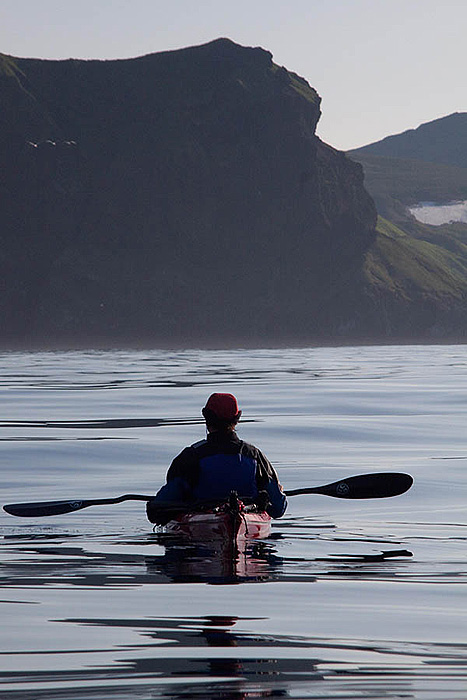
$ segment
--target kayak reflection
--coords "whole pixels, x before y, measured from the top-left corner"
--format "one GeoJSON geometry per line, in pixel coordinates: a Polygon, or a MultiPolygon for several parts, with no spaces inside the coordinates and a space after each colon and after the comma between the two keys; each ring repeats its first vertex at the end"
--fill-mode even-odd
{"type": "Polygon", "coordinates": [[[272,543],[264,540],[245,540],[235,543],[217,540],[203,542],[190,539],[178,534],[155,533],[156,541],[166,549],[163,556],[146,557],[148,574],[164,574],[174,583],[201,582],[215,584],[228,584],[248,582],[263,582],[276,579],[283,564],[282,558],[277,555],[272,543]]]}
{"type": "MultiPolygon", "coordinates": [[[[136,686],[138,678],[150,678],[154,679],[153,698],[221,700],[243,700],[247,698],[290,697],[290,687],[293,682],[307,683],[325,680],[308,640],[255,632],[248,628],[261,619],[214,615],[200,618],[70,618],[62,621],[83,626],[128,629],[139,632],[144,640],[143,646],[133,645],[130,655],[127,646],[124,659],[111,667],[112,678],[134,677],[136,686]]],[[[94,681],[109,674],[109,667],[93,668],[94,681]]]]}
{"type": "MultiPolygon", "coordinates": [[[[173,533],[147,533],[124,537],[119,533],[106,536],[57,532],[17,532],[3,535],[0,568],[0,587],[5,588],[32,587],[36,588],[44,586],[50,589],[78,588],[129,588],[177,583],[202,583],[221,585],[275,581],[313,582],[323,577],[340,580],[352,578],[371,580],[391,580],[396,576],[413,582],[414,576],[424,576],[424,572],[407,566],[412,558],[412,553],[405,549],[330,554],[331,542],[341,542],[342,536],[328,533],[323,540],[319,533],[299,531],[302,551],[293,556],[280,556],[290,551],[289,543],[293,541],[293,531],[289,521],[287,533],[274,533],[266,539],[245,540],[236,547],[222,541],[193,541],[173,533]]],[[[362,539],[356,536],[355,541],[361,551],[362,539]]],[[[354,541],[350,533],[345,542],[354,541]]]]}
{"type": "Polygon", "coordinates": [[[4,588],[27,586],[55,588],[79,587],[96,588],[116,587],[121,588],[172,583],[199,582],[217,584],[231,584],[277,580],[283,571],[284,560],[277,555],[273,539],[245,541],[241,547],[233,547],[223,542],[200,542],[188,541],[183,536],[166,533],[154,533],[124,539],[119,536],[112,536],[106,539],[87,536],[84,543],[76,534],[62,533],[42,533],[3,535],[3,544],[8,547],[7,555],[0,563],[0,585],[4,588]]]}

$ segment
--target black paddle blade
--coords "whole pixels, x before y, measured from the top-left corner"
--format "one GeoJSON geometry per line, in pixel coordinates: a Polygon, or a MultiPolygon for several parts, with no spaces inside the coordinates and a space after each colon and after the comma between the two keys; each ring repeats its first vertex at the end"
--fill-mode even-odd
{"type": "Polygon", "coordinates": [[[9,504],[2,507],[9,514],[19,517],[40,517],[64,514],[83,509],[91,506],[113,504],[119,503],[129,500],[148,501],[152,499],[152,496],[137,494],[127,494],[114,498],[94,499],[82,499],[29,503],[9,504]]]}
{"type": "Polygon", "coordinates": [[[399,495],[407,491],[412,485],[413,479],[410,475],[403,473],[388,472],[378,473],[354,476],[321,487],[297,489],[285,492],[287,496],[307,494],[321,494],[337,498],[350,499],[358,499],[381,498],[391,497],[399,495]]]}
{"type": "Polygon", "coordinates": [[[90,505],[89,501],[77,500],[70,500],[66,501],[57,501],[30,503],[24,503],[4,505],[3,508],[9,514],[20,517],[37,517],[64,514],[79,510],[90,505]]]}

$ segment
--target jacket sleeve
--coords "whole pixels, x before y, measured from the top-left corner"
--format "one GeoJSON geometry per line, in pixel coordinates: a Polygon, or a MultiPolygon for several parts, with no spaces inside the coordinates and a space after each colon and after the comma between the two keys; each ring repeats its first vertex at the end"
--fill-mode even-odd
{"type": "Polygon", "coordinates": [[[273,518],[280,518],[286,511],[288,503],[285,495],[279,482],[278,476],[274,468],[267,458],[258,450],[257,458],[258,470],[257,481],[259,490],[263,490],[267,492],[269,504],[266,508],[266,512],[273,518]]]}
{"type": "Polygon", "coordinates": [[[175,516],[178,512],[176,507],[170,509],[170,504],[184,503],[186,500],[185,496],[187,491],[187,485],[182,478],[175,478],[163,486],[151,500],[147,502],[146,509],[147,517],[150,522],[161,525],[165,524],[175,516]]]}
{"type": "Polygon", "coordinates": [[[169,504],[176,503],[184,503],[190,500],[192,475],[195,465],[192,448],[185,448],[173,461],[167,473],[166,480],[166,484],[161,487],[153,499],[147,503],[146,510],[148,520],[153,523],[160,524],[164,524],[170,520],[177,511],[168,509],[169,504]]]}

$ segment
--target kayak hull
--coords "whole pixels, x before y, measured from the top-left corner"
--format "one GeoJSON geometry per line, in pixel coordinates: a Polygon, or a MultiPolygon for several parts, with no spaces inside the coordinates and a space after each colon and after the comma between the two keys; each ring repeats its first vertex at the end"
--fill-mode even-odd
{"type": "Polygon", "coordinates": [[[271,531],[271,518],[265,511],[255,512],[232,512],[228,510],[216,510],[211,512],[195,512],[182,514],[167,523],[165,527],[166,531],[184,535],[194,540],[203,541],[243,542],[250,539],[258,539],[268,537],[271,531]]]}

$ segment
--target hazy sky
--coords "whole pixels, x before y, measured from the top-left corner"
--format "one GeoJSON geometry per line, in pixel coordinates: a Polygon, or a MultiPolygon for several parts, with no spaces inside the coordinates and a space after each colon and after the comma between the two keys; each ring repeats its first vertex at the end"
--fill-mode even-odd
{"type": "Polygon", "coordinates": [[[303,76],[322,96],[322,114],[317,134],[335,148],[348,149],[369,143],[456,111],[467,111],[466,49],[467,4],[465,0],[248,0],[51,0],[0,0],[0,52],[20,57],[61,58],[126,58],[203,43],[224,36],[244,45],[263,47],[272,52],[275,62],[303,76]]]}

